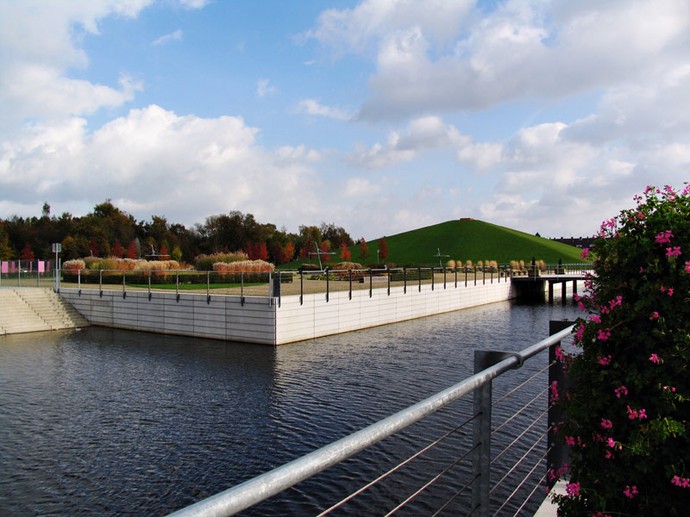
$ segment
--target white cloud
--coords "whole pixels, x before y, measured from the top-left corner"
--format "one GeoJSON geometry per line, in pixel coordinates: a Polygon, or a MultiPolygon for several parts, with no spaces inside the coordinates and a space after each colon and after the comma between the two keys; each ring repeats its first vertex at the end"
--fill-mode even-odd
{"type": "Polygon", "coordinates": [[[357,8],[325,11],[309,35],[337,53],[347,51],[360,52],[374,47],[377,70],[370,79],[371,97],[362,105],[359,116],[367,120],[391,119],[450,110],[481,109],[514,99],[536,96],[557,99],[592,89],[621,85],[658,73],[688,52],[687,32],[690,28],[690,4],[684,0],[633,0],[609,2],[525,2],[521,0],[507,0],[485,15],[466,2],[444,2],[430,8],[427,2],[364,1],[357,8]]]}
{"type": "Polygon", "coordinates": [[[304,99],[297,104],[297,112],[339,120],[347,120],[351,117],[348,113],[341,109],[320,104],[319,102],[313,99],[304,99]]]}
{"type": "Polygon", "coordinates": [[[345,184],[344,195],[347,198],[357,198],[368,197],[373,194],[377,194],[380,190],[380,186],[372,184],[372,182],[364,178],[354,177],[348,179],[345,184]]]}
{"type": "Polygon", "coordinates": [[[277,92],[277,88],[271,85],[269,79],[261,79],[257,81],[257,96],[260,98],[264,97],[267,95],[277,92]]]}
{"type": "Polygon", "coordinates": [[[88,66],[88,57],[80,46],[80,35],[84,33],[99,34],[99,20],[110,15],[136,17],[143,8],[150,4],[152,0],[134,0],[93,2],[89,0],[78,0],[67,2],[43,2],[35,0],[28,0],[20,2],[1,2],[0,7],[0,48],[4,49],[0,57],[0,111],[3,115],[0,125],[0,134],[12,134],[14,130],[26,121],[56,120],[65,116],[90,114],[103,107],[110,108],[119,106],[131,100],[142,85],[124,75],[120,76],[117,87],[94,83],[84,79],[76,79],[69,76],[68,71],[74,68],[84,68],[88,66]]]}
{"type": "Polygon", "coordinates": [[[296,226],[311,218],[313,211],[321,211],[321,202],[314,194],[320,183],[309,165],[319,157],[304,147],[278,149],[274,153],[256,146],[257,129],[248,127],[240,117],[223,117],[205,119],[193,116],[180,116],[154,105],[143,109],[131,110],[127,116],[118,118],[92,133],[87,132],[84,119],[72,118],[58,125],[34,126],[15,139],[5,141],[0,150],[0,188],[4,197],[29,204],[38,190],[44,199],[61,201],[53,204],[56,212],[76,204],[107,199],[121,200],[122,206],[131,208],[136,217],[146,219],[152,214],[163,215],[174,206],[176,222],[192,225],[208,216],[241,207],[261,220],[277,221],[296,226]]]}
{"type": "Polygon", "coordinates": [[[156,46],[164,45],[173,41],[178,41],[182,39],[183,35],[183,31],[179,29],[173,32],[162,36],[153,41],[151,45],[156,46]]]}
{"type": "Polygon", "coordinates": [[[376,143],[368,147],[362,144],[356,145],[355,150],[349,154],[348,160],[352,165],[368,169],[379,169],[393,166],[401,162],[410,161],[429,151],[449,149],[454,151],[458,160],[469,164],[478,171],[483,171],[500,162],[502,158],[503,145],[499,143],[485,142],[476,142],[471,138],[463,134],[454,126],[443,122],[441,118],[432,116],[413,119],[402,132],[393,131],[389,135],[386,144],[376,143]]]}

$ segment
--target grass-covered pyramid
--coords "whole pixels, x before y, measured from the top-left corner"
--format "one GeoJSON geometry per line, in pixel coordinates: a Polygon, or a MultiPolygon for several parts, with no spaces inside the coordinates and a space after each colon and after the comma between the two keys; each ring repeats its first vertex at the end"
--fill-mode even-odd
{"type": "MultiPolygon", "coordinates": [[[[470,260],[475,263],[479,261],[494,260],[500,263],[508,263],[512,260],[523,260],[527,262],[534,258],[550,263],[556,263],[560,260],[564,263],[581,262],[580,250],[575,247],[508,228],[473,219],[462,219],[450,221],[402,233],[385,237],[388,249],[388,256],[386,262],[398,265],[438,265],[440,260],[444,265],[448,260],[465,261],[470,260]]],[[[377,263],[377,251],[381,243],[382,238],[367,243],[368,256],[364,261],[360,257],[361,249],[357,244],[351,248],[351,260],[364,263],[377,263]]]]}

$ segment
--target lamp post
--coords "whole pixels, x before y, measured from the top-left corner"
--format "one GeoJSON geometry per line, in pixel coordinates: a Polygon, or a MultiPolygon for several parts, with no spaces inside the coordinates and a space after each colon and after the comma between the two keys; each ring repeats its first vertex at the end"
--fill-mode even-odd
{"type": "Polygon", "coordinates": [[[60,288],[60,273],[59,254],[62,250],[62,246],[61,243],[52,243],[52,250],[55,254],[55,269],[54,267],[55,275],[55,292],[58,293],[60,288]]]}

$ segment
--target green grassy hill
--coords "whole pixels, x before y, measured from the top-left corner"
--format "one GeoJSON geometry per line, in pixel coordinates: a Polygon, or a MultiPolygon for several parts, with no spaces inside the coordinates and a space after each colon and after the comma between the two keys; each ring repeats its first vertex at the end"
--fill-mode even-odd
{"type": "MultiPolygon", "coordinates": [[[[501,263],[508,263],[512,260],[523,260],[528,263],[533,258],[550,263],[557,263],[559,259],[564,263],[582,262],[578,248],[479,220],[466,219],[449,221],[435,225],[399,234],[385,237],[389,251],[387,262],[398,265],[439,265],[438,253],[449,256],[439,258],[444,265],[449,260],[464,261],[471,260],[475,263],[480,260],[495,260],[501,263]]],[[[351,258],[352,262],[376,263],[380,240],[367,242],[369,251],[368,258],[361,260],[360,255],[360,248],[357,244],[351,248],[351,258]]]]}

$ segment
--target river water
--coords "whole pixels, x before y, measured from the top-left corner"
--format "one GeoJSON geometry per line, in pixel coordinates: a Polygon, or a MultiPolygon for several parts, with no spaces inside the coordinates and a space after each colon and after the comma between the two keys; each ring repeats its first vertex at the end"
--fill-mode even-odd
{"type": "MultiPolygon", "coordinates": [[[[578,317],[575,306],[522,305],[515,302],[503,302],[432,317],[274,348],[92,327],[78,331],[31,334],[0,337],[0,515],[162,515],[185,506],[291,460],[361,428],[452,385],[471,374],[475,349],[520,350],[548,335],[548,321],[578,317]]],[[[403,438],[308,482],[249,513],[260,515],[309,515],[369,480],[377,465],[390,461],[429,429],[410,430],[403,438]]],[[[341,514],[382,514],[392,505],[397,485],[376,490],[358,506],[343,509],[341,514]]],[[[407,514],[428,514],[436,503],[432,501],[409,507],[407,514]]],[[[408,476],[413,480],[423,467],[408,476]]]]}

